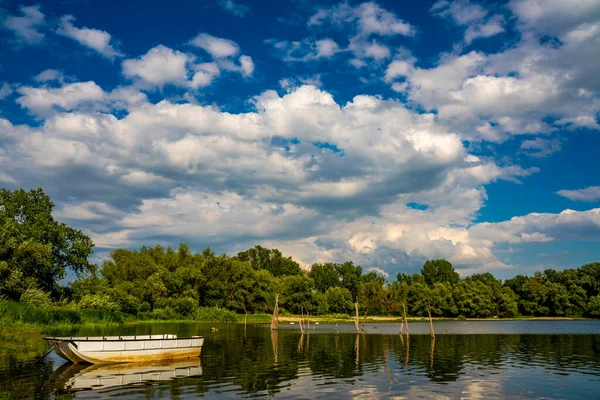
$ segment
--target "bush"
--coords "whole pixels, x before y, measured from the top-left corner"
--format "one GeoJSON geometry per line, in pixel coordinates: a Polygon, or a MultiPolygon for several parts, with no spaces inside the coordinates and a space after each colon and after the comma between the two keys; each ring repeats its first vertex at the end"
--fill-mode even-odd
{"type": "Polygon", "coordinates": [[[460,321],[466,321],[467,319],[465,316],[461,315],[460,315],[456,318],[460,321]]]}
{"type": "Polygon", "coordinates": [[[77,307],[81,309],[97,310],[118,311],[120,310],[120,306],[115,302],[107,295],[103,294],[86,294],[81,298],[77,304],[77,307]]]}
{"type": "Polygon", "coordinates": [[[600,317],[600,295],[596,296],[590,297],[589,301],[587,305],[586,311],[589,316],[596,317],[596,318],[600,317]]]}
{"type": "Polygon", "coordinates": [[[20,296],[20,302],[33,306],[37,307],[46,308],[50,307],[51,301],[49,293],[45,292],[40,289],[28,289],[20,296]]]}
{"type": "Polygon", "coordinates": [[[198,321],[215,322],[237,322],[237,314],[231,311],[217,307],[202,307],[197,309],[194,315],[194,319],[198,321]]]}

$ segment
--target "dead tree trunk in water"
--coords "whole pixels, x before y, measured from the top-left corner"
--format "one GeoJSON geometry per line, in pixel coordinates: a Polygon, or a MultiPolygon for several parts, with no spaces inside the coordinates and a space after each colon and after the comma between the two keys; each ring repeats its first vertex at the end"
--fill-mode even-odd
{"type": "Polygon", "coordinates": [[[356,302],[355,305],[355,317],[354,319],[356,332],[358,335],[359,331],[359,319],[358,306],[358,302],[356,302]]]}
{"type": "Polygon", "coordinates": [[[406,304],[404,301],[403,306],[403,319],[404,323],[406,326],[406,332],[408,338],[409,332],[409,327],[406,314],[406,304]]]}
{"type": "Polygon", "coordinates": [[[279,311],[278,308],[278,294],[276,294],[274,311],[273,314],[271,325],[271,330],[277,330],[278,328],[279,323],[278,318],[279,311]]]}
{"type": "Polygon", "coordinates": [[[435,335],[433,325],[431,311],[431,307],[428,303],[427,308],[427,310],[429,318],[429,325],[431,337],[433,339],[435,339],[435,335]]]}

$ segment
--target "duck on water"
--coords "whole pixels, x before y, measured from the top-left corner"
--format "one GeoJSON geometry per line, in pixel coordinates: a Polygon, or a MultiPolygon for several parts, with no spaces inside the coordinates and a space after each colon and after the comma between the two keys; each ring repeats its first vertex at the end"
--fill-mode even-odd
{"type": "Polygon", "coordinates": [[[116,336],[88,337],[48,337],[44,338],[59,356],[75,363],[88,363],[95,364],[150,361],[199,357],[204,340],[202,336],[195,336],[180,338],[173,334],[158,335],[116,336]]]}

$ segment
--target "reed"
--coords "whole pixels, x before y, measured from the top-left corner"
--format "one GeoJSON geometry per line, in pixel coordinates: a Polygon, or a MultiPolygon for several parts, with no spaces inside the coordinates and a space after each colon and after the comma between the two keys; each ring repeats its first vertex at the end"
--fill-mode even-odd
{"type": "Polygon", "coordinates": [[[125,320],[123,314],[119,313],[102,310],[78,310],[73,308],[63,307],[38,307],[24,303],[7,300],[0,300],[0,323],[4,325],[27,325],[47,327],[50,326],[66,326],[77,325],[88,322],[93,323],[121,323],[125,320]]]}

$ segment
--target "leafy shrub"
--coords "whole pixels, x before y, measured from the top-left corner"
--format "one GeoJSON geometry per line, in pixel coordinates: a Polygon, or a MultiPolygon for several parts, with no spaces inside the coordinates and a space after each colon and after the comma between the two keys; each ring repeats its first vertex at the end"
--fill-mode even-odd
{"type": "Polygon", "coordinates": [[[49,293],[45,292],[40,289],[32,288],[27,290],[21,295],[20,300],[21,302],[29,305],[37,307],[46,308],[50,307],[51,301],[49,293]]]}
{"type": "Polygon", "coordinates": [[[217,307],[202,307],[197,309],[194,315],[194,319],[199,321],[216,322],[237,322],[237,314],[231,311],[217,307]]]}
{"type": "Polygon", "coordinates": [[[586,310],[588,315],[592,316],[597,318],[600,317],[600,295],[596,296],[590,297],[586,310]]]}
{"type": "Polygon", "coordinates": [[[456,318],[460,321],[466,321],[467,319],[465,316],[461,315],[460,315],[456,318]]]}
{"type": "Polygon", "coordinates": [[[102,294],[86,294],[81,298],[77,304],[78,309],[102,310],[113,311],[119,311],[120,309],[119,304],[113,301],[108,295],[102,294]]]}

